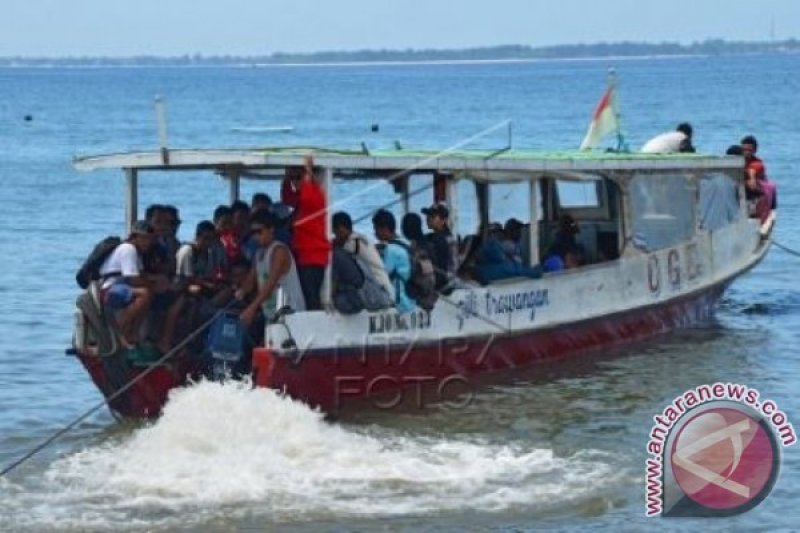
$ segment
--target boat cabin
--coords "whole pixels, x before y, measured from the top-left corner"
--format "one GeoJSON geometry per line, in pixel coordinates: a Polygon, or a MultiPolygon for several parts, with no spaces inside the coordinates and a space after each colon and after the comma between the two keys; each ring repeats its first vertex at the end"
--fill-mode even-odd
{"type": "Polygon", "coordinates": [[[384,207],[400,206],[400,215],[409,212],[413,196],[448,204],[451,226],[462,247],[493,222],[503,223],[512,206],[527,205],[523,215],[517,216],[523,223],[523,257],[526,265],[540,265],[558,230],[559,220],[566,214],[576,221],[580,230],[576,238],[585,251],[586,266],[615,260],[623,256],[661,249],[690,239],[698,230],[713,229],[746,216],[739,158],[680,154],[669,155],[567,152],[541,153],[516,150],[499,153],[487,151],[443,152],[398,150],[369,153],[307,148],[237,150],[171,150],[166,158],[163,151],[76,158],[75,168],[86,171],[111,168],[124,169],[126,181],[125,224],[128,229],[139,216],[138,179],[141,172],[172,172],[206,170],[228,181],[231,202],[239,199],[241,180],[282,180],[288,167],[301,166],[304,155],[312,151],[329,193],[328,217],[336,211],[363,205],[366,195],[375,190],[374,180],[389,182],[397,197],[387,198],[384,207]],[[342,196],[340,182],[364,180],[369,184],[342,196]]]}

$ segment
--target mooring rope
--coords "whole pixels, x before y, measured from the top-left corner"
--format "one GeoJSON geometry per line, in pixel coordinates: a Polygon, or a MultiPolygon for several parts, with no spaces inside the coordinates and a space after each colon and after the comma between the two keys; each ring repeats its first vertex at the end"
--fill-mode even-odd
{"type": "Polygon", "coordinates": [[[773,239],[771,243],[780,249],[790,254],[795,256],[800,257],[800,252],[788,247],[783,245],[779,243],[773,239]]]}
{"type": "Polygon", "coordinates": [[[208,320],[184,338],[181,342],[111,395],[89,409],[26,453],[21,457],[5,467],[0,472],[0,477],[4,476],[17,468],[48,447],[87,418],[119,397],[159,366],[166,362],[212,324],[215,320],[234,305],[238,301],[234,300],[217,312],[208,320]]]}

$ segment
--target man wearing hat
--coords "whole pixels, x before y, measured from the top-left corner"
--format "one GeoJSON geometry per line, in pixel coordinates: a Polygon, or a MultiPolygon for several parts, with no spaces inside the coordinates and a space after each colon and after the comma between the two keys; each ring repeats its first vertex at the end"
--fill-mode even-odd
{"type": "Polygon", "coordinates": [[[155,240],[154,227],[145,221],[137,221],[133,226],[128,239],[117,246],[100,267],[99,272],[102,282],[101,286],[104,304],[117,312],[117,321],[122,337],[122,342],[129,348],[136,344],[139,329],[150,308],[153,296],[152,284],[143,273],[143,256],[153,247],[155,240]]]}
{"type": "Polygon", "coordinates": [[[440,292],[453,280],[455,273],[454,248],[454,239],[449,226],[449,209],[445,203],[440,202],[420,211],[426,216],[427,227],[431,230],[425,237],[432,251],[432,259],[436,272],[436,287],[440,292]]]}

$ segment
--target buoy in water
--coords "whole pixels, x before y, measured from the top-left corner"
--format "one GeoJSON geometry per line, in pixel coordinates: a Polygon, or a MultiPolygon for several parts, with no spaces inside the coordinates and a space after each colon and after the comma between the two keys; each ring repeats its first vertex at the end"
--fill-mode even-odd
{"type": "Polygon", "coordinates": [[[33,116],[31,114],[27,114],[25,115],[24,116],[24,121],[29,122],[33,120],[33,116]]]}

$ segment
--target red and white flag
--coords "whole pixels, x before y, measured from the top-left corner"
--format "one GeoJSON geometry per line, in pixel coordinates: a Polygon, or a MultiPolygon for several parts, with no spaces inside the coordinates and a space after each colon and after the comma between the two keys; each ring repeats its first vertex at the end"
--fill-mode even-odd
{"type": "Polygon", "coordinates": [[[615,88],[612,84],[606,91],[595,109],[592,119],[585,137],[580,146],[580,150],[589,150],[597,146],[602,139],[609,134],[615,132],[619,135],[619,122],[614,108],[615,88]]]}

